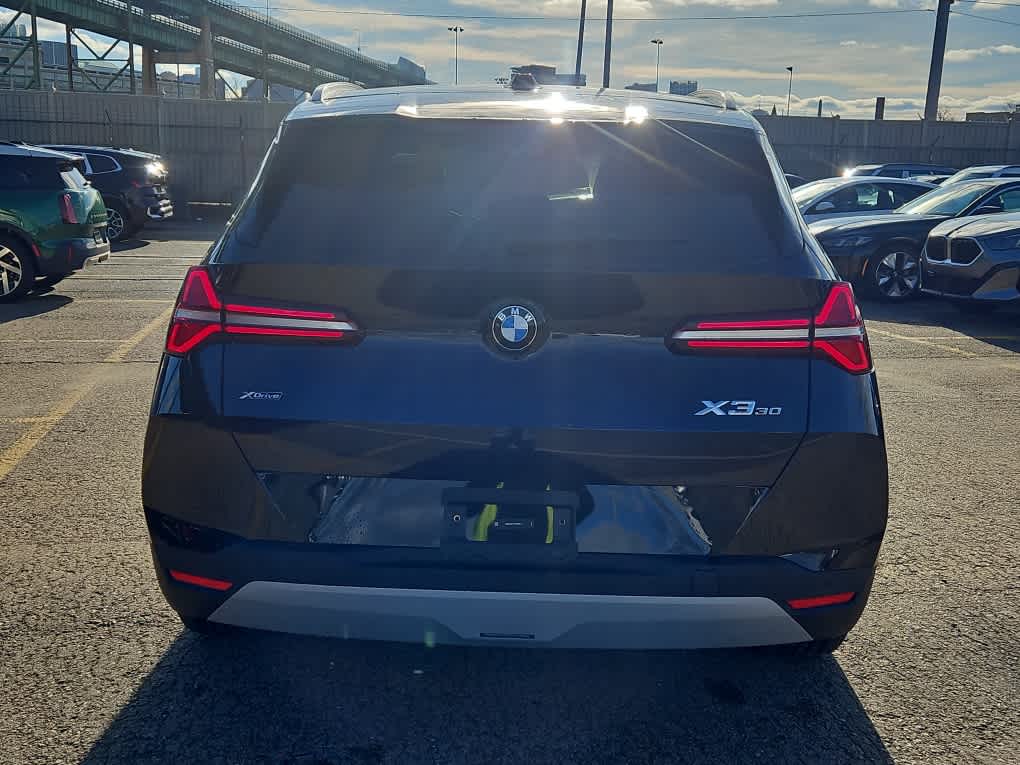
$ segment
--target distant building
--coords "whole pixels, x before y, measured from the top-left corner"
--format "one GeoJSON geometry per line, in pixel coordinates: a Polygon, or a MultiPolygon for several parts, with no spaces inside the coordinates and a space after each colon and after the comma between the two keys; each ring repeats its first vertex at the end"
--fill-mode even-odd
{"type": "MultiPolygon", "coordinates": [[[[676,81],[670,81],[668,92],[673,95],[689,95],[698,90],[698,85],[697,81],[688,81],[684,82],[676,81]]],[[[626,86],[625,89],[649,92],[658,92],[657,83],[642,83],[636,82],[626,86]]]]}
{"type": "Polygon", "coordinates": [[[1004,123],[1013,120],[1020,120],[1020,106],[1014,111],[976,112],[968,112],[965,117],[965,121],[970,122],[985,122],[1004,123]]]}
{"type": "MultiPolygon", "coordinates": [[[[270,83],[270,101],[284,103],[295,103],[304,99],[305,91],[300,90],[276,83],[270,83]]],[[[255,101],[262,100],[264,96],[264,86],[262,80],[257,78],[249,81],[242,89],[241,96],[242,100],[255,101]]]]}
{"type": "Polygon", "coordinates": [[[427,82],[426,73],[425,68],[402,56],[397,59],[396,68],[403,74],[416,83],[423,84],[427,82]]]}
{"type": "Polygon", "coordinates": [[[586,86],[586,75],[583,73],[579,75],[572,74],[561,74],[557,73],[556,67],[532,64],[527,65],[511,67],[511,72],[515,74],[529,74],[533,76],[538,84],[574,86],[586,86]]]}
{"type": "Polygon", "coordinates": [[[689,80],[685,82],[675,81],[670,81],[669,88],[669,93],[673,95],[689,95],[695,92],[699,89],[697,81],[691,81],[689,80]]]}

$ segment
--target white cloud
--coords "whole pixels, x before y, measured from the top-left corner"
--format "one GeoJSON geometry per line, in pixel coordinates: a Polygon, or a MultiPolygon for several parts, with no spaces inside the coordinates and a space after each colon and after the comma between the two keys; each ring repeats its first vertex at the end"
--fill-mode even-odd
{"type": "Polygon", "coordinates": [[[859,45],[858,40],[843,40],[838,44],[842,47],[855,47],[859,45]]]}
{"type": "Polygon", "coordinates": [[[945,59],[949,62],[959,63],[964,62],[969,62],[979,58],[1000,55],[1015,55],[1020,54],[1020,47],[1008,44],[999,44],[979,48],[961,49],[952,49],[946,52],[945,59]]]}

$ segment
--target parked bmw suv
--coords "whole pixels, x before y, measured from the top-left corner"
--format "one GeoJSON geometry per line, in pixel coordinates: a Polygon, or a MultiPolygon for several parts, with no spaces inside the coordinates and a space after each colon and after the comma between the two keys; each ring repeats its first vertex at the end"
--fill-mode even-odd
{"type": "Polygon", "coordinates": [[[85,160],[84,174],[102,194],[109,216],[109,238],[114,243],[133,237],[149,222],[170,219],[174,213],[173,205],[167,189],[168,175],[166,166],[160,155],[134,150],[72,145],[52,145],[47,148],[81,155],[85,160]]]}
{"type": "Polygon", "coordinates": [[[106,232],[107,218],[101,197],[80,174],[81,159],[73,155],[18,143],[0,142],[0,302],[16,301],[36,287],[49,287],[88,264],[102,262],[109,257],[110,248],[106,232]]]}
{"type": "Polygon", "coordinates": [[[651,648],[792,645],[799,651],[832,651],[857,621],[868,598],[887,515],[887,467],[878,390],[865,330],[854,296],[806,231],[760,124],[720,94],[676,99],[597,89],[393,88],[330,98],[327,86],[285,118],[249,195],[202,264],[189,270],[178,297],[156,383],[143,457],[143,500],[157,577],[167,599],[188,627],[201,632],[236,626],[322,635],[434,643],[651,648]]]}

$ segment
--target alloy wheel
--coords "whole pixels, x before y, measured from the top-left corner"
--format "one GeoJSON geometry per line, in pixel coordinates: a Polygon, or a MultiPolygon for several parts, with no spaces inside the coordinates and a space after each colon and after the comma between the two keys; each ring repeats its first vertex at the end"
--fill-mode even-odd
{"type": "Polygon", "coordinates": [[[912,295],[918,289],[920,278],[920,264],[918,256],[914,253],[902,251],[893,251],[884,256],[879,263],[875,271],[875,286],[882,295],[891,299],[901,299],[912,295]]]}
{"type": "Polygon", "coordinates": [[[123,234],[125,227],[125,223],[123,217],[120,212],[113,208],[107,208],[107,233],[109,241],[118,241],[123,234]]]}
{"type": "Polygon", "coordinates": [[[13,293],[21,283],[23,276],[23,265],[17,253],[0,243],[0,294],[5,296],[13,293]]]}

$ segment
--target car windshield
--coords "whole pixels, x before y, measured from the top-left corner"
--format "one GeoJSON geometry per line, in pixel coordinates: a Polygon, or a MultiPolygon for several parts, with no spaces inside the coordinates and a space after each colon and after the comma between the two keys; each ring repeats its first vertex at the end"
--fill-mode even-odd
{"type": "Polygon", "coordinates": [[[975,180],[992,177],[993,172],[988,170],[962,170],[950,176],[945,182],[948,184],[971,180],[975,180]]]}
{"type": "Polygon", "coordinates": [[[841,179],[826,179],[808,183],[793,190],[792,195],[795,202],[802,207],[819,195],[835,189],[845,182],[841,179]]]}
{"type": "Polygon", "coordinates": [[[989,189],[991,184],[987,183],[968,183],[965,185],[943,186],[917,198],[901,207],[897,212],[905,214],[927,215],[941,215],[954,216],[960,213],[989,189]]]}

